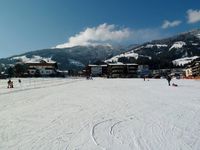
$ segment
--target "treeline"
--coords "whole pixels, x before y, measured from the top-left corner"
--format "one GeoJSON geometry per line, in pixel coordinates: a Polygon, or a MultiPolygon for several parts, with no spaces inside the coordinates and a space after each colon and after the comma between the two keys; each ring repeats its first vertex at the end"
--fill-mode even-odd
{"type": "Polygon", "coordinates": [[[9,78],[12,77],[22,77],[27,73],[28,75],[28,66],[25,64],[15,64],[17,65],[6,67],[2,67],[4,66],[0,65],[0,73],[1,75],[3,71],[4,73],[4,74],[8,76],[9,78]]]}

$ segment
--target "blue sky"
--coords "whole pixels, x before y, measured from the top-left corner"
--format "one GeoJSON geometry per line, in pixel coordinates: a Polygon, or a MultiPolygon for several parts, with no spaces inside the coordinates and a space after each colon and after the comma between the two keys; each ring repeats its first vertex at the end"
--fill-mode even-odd
{"type": "Polygon", "coordinates": [[[166,1],[160,0],[0,0],[0,57],[6,57],[28,51],[53,47],[60,47],[91,44],[106,43],[128,44],[141,43],[145,41],[162,38],[200,27],[200,6],[197,0],[184,1],[176,0],[170,0],[166,1]]]}

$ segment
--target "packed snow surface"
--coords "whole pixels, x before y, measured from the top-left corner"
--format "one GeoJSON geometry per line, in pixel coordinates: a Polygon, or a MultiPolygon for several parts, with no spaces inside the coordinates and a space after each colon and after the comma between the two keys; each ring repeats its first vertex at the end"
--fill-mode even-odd
{"type": "Polygon", "coordinates": [[[162,79],[144,81],[141,79],[104,79],[96,78],[92,80],[86,80],[82,78],[76,79],[37,79],[22,79],[21,85],[13,78],[15,89],[6,89],[6,80],[0,80],[0,149],[3,150],[95,150],[178,150],[199,150],[200,144],[200,95],[199,91],[200,87],[200,81],[194,80],[171,80],[178,85],[178,87],[168,86],[166,80],[162,79]]]}

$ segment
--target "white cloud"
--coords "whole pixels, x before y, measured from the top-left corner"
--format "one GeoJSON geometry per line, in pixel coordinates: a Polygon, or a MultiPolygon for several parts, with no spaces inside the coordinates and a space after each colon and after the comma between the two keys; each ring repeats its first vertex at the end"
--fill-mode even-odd
{"type": "Polygon", "coordinates": [[[191,9],[187,11],[188,24],[189,23],[195,23],[200,21],[200,10],[193,10],[191,9]]]}
{"type": "Polygon", "coordinates": [[[167,20],[166,19],[163,23],[162,28],[164,29],[177,26],[181,24],[182,22],[180,20],[176,20],[171,22],[167,20]]]}
{"type": "Polygon", "coordinates": [[[87,28],[83,31],[69,38],[67,43],[62,44],[58,45],[54,48],[65,48],[77,46],[86,46],[105,45],[119,44],[128,43],[132,44],[139,43],[140,43],[157,39],[163,37],[163,33],[162,35],[159,30],[155,29],[143,29],[135,30],[128,28],[119,28],[118,26],[114,25],[109,25],[105,23],[96,27],[88,28],[90,27],[87,28]]]}
{"type": "Polygon", "coordinates": [[[85,46],[92,45],[107,44],[110,42],[120,42],[126,39],[131,36],[131,31],[127,28],[123,28],[119,29],[116,25],[109,25],[105,23],[96,27],[88,28],[85,30],[79,33],[74,36],[70,37],[67,43],[61,44],[56,46],[56,48],[63,48],[77,46],[85,46]]]}

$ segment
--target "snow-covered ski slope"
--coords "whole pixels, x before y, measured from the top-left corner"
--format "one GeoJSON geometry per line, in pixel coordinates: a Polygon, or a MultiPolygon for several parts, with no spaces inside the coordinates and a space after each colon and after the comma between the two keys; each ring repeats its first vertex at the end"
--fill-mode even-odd
{"type": "Polygon", "coordinates": [[[93,80],[87,80],[81,79],[22,79],[22,85],[18,84],[16,79],[14,79],[14,89],[7,89],[5,80],[0,80],[0,150],[181,150],[200,150],[200,81],[190,80],[171,80],[180,86],[176,87],[169,87],[166,80],[161,79],[146,81],[145,82],[141,79],[104,79],[96,78],[93,80]]]}

